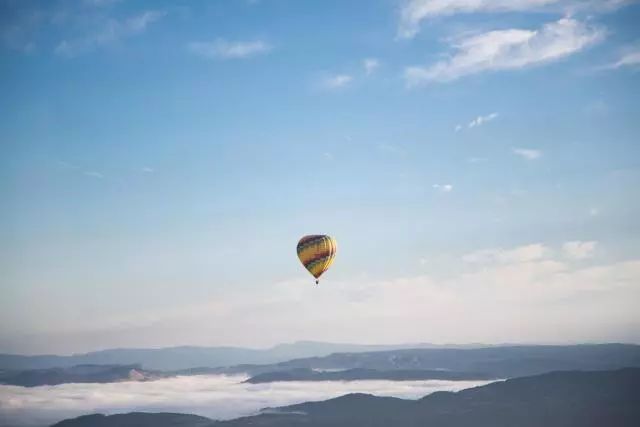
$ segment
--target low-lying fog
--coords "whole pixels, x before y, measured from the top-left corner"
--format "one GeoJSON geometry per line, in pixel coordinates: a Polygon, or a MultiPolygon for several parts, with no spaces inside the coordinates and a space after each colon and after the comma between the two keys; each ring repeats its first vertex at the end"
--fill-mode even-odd
{"type": "Polygon", "coordinates": [[[192,413],[216,419],[226,419],[256,413],[260,408],[280,406],[307,401],[323,400],[353,392],[358,392],[412,399],[440,390],[455,391],[488,383],[484,381],[379,381],[375,380],[344,382],[339,381],[323,382],[283,382],[260,384],[244,384],[245,376],[184,376],[148,382],[126,382],[103,384],[69,384],[28,388],[13,386],[0,386],[0,426],[46,426],[63,419],[96,412],[109,414],[136,411],[192,413]]]}

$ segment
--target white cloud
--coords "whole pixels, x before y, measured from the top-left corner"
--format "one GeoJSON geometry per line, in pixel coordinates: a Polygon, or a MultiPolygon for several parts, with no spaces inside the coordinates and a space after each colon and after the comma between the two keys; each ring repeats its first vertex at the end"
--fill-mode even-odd
{"type": "Polygon", "coordinates": [[[80,167],[66,161],[65,161],[60,160],[55,163],[60,167],[66,169],[71,169],[75,170],[80,169],[80,167]]]}
{"type": "Polygon", "coordinates": [[[464,38],[453,44],[454,52],[450,58],[426,67],[413,66],[405,68],[405,79],[409,87],[432,82],[448,82],[465,76],[488,71],[509,70],[520,69],[555,61],[579,52],[603,39],[606,34],[603,29],[569,18],[563,18],[558,21],[549,23],[537,30],[513,29],[492,31],[464,38]]]}
{"type": "Polygon", "coordinates": [[[600,214],[600,210],[599,209],[595,207],[591,207],[588,212],[589,214],[589,216],[594,217],[598,216],[600,214]]]}
{"type": "Polygon", "coordinates": [[[520,11],[534,9],[543,6],[556,3],[561,0],[408,0],[404,4],[400,12],[400,22],[398,32],[398,36],[402,38],[410,38],[416,35],[419,31],[421,22],[425,19],[432,17],[443,15],[451,15],[459,13],[482,12],[511,11],[520,11]]]}
{"type": "Polygon", "coordinates": [[[222,39],[218,39],[212,42],[192,42],[187,45],[187,49],[194,54],[211,59],[244,59],[259,55],[263,55],[269,53],[272,49],[271,45],[261,40],[245,41],[229,41],[222,39]]]}
{"type": "Polygon", "coordinates": [[[363,60],[363,66],[365,70],[366,75],[371,75],[380,65],[380,63],[378,59],[372,58],[368,58],[363,60]]]}
{"type": "Polygon", "coordinates": [[[486,249],[467,254],[462,257],[462,260],[467,263],[478,264],[501,263],[507,263],[511,264],[528,262],[541,260],[547,257],[552,253],[551,249],[539,243],[537,243],[506,250],[504,249],[486,249]]]}
{"type": "Polygon", "coordinates": [[[159,11],[147,11],[138,15],[122,20],[109,19],[102,25],[100,30],[81,38],[61,41],[54,50],[56,54],[71,57],[94,50],[100,47],[114,43],[118,41],[144,32],[148,26],[165,16],[167,12],[159,11]]]}
{"type": "Polygon", "coordinates": [[[140,170],[144,173],[153,173],[154,171],[154,169],[149,167],[144,167],[140,170]]]}
{"type": "Polygon", "coordinates": [[[432,188],[433,187],[436,190],[443,193],[448,193],[452,191],[453,191],[453,185],[449,184],[433,184],[432,188]]]}
{"type": "Polygon", "coordinates": [[[626,49],[618,60],[610,64],[601,68],[612,70],[623,68],[640,68],[640,47],[635,47],[626,49]]]}
{"type": "Polygon", "coordinates": [[[422,21],[439,16],[445,16],[463,13],[486,13],[523,11],[547,11],[564,14],[566,16],[572,16],[578,13],[589,14],[614,11],[620,8],[633,3],[638,0],[406,0],[401,8],[398,32],[398,38],[412,38],[419,32],[422,21]]]}
{"type": "Polygon", "coordinates": [[[470,163],[474,163],[473,164],[486,162],[488,159],[484,157],[471,157],[466,160],[470,163]]]}
{"type": "Polygon", "coordinates": [[[468,125],[469,128],[473,128],[484,124],[496,119],[499,115],[499,114],[495,112],[485,116],[479,116],[470,122],[468,125]]]}
{"type": "Polygon", "coordinates": [[[352,76],[345,74],[338,74],[340,75],[329,76],[323,80],[323,87],[330,89],[336,89],[344,87],[350,84],[353,80],[352,76]]]}
{"type": "Polygon", "coordinates": [[[102,413],[109,414],[138,411],[190,413],[216,419],[227,419],[251,415],[266,407],[275,407],[310,401],[324,400],[355,392],[412,399],[416,399],[436,391],[456,391],[485,384],[489,381],[380,381],[280,382],[265,384],[244,384],[245,376],[185,376],[146,382],[124,382],[105,384],[71,384],[30,388],[0,385],[0,402],[8,402],[0,406],[0,418],[9,425],[20,427],[50,425],[63,419],[91,413],[102,413]]]}
{"type": "Polygon", "coordinates": [[[512,150],[513,154],[514,154],[523,158],[527,160],[534,160],[538,159],[542,156],[542,152],[539,150],[523,148],[513,148],[512,150]]]}
{"type": "Polygon", "coordinates": [[[104,178],[104,175],[102,173],[95,171],[87,171],[83,173],[85,174],[84,175],[95,178],[102,179],[104,178]]]}
{"type": "Polygon", "coordinates": [[[562,249],[564,254],[569,258],[577,260],[582,260],[587,259],[593,257],[597,246],[597,242],[593,241],[572,241],[564,243],[562,249]]]}
{"type": "MultiPolygon", "coordinates": [[[[499,114],[496,112],[483,116],[478,116],[468,123],[467,126],[469,129],[476,127],[481,126],[489,122],[494,120],[499,117],[499,114]]],[[[457,133],[463,130],[463,125],[459,124],[454,128],[454,132],[457,133]]]]}

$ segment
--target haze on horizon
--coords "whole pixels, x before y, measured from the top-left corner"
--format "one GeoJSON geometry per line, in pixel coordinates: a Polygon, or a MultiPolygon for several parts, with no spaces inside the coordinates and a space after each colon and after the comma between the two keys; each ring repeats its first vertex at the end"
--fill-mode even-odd
{"type": "Polygon", "coordinates": [[[635,1],[522,0],[517,2],[400,0],[298,2],[294,0],[220,1],[0,1],[0,348],[0,353],[70,353],[117,347],[160,347],[180,345],[265,347],[300,340],[354,343],[550,343],[621,342],[640,343],[640,143],[640,4],[635,1]],[[294,254],[302,234],[328,233],[339,241],[336,260],[317,288],[294,254]]]}

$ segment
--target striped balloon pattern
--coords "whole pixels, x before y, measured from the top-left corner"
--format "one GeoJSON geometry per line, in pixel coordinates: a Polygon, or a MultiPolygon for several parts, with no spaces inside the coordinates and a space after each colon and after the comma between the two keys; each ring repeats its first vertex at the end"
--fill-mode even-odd
{"type": "Polygon", "coordinates": [[[332,265],[337,249],[337,244],[336,240],[329,236],[325,235],[309,235],[301,238],[297,246],[297,255],[304,266],[317,280],[332,265]]]}

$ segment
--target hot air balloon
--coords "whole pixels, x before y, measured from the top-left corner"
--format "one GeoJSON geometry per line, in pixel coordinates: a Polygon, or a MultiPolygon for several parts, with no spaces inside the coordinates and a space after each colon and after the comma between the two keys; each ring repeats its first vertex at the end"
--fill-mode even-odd
{"type": "Polygon", "coordinates": [[[332,265],[337,249],[337,244],[336,240],[329,236],[325,235],[309,235],[301,238],[298,243],[297,248],[297,254],[304,267],[316,278],[316,284],[319,283],[319,277],[332,265]]]}

